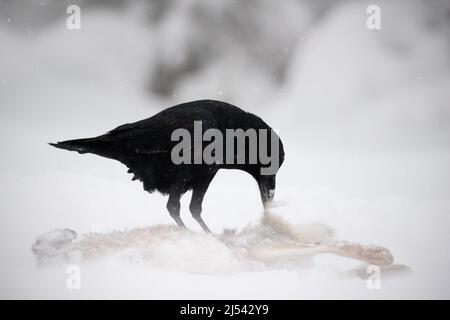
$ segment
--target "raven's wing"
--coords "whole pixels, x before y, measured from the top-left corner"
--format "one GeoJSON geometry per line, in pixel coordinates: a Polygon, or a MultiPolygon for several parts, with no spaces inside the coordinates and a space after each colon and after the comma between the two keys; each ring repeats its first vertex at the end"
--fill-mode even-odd
{"type": "Polygon", "coordinates": [[[201,121],[202,125],[202,133],[209,128],[217,128],[217,121],[213,113],[204,109],[201,113],[197,112],[162,112],[150,118],[133,123],[122,125],[111,131],[106,134],[105,138],[116,144],[120,155],[118,159],[129,168],[128,172],[134,174],[133,180],[137,179],[143,181],[145,190],[151,192],[155,189],[164,192],[161,188],[158,178],[166,180],[165,175],[170,175],[174,167],[166,165],[171,162],[171,152],[173,148],[180,141],[172,141],[172,133],[177,129],[186,129],[191,135],[191,149],[194,138],[194,121],[201,121]]]}
{"type": "Polygon", "coordinates": [[[105,135],[106,139],[117,142],[124,153],[129,155],[146,154],[151,155],[153,154],[170,153],[172,149],[179,141],[172,141],[172,134],[177,129],[186,129],[191,135],[191,141],[193,141],[194,129],[195,121],[201,121],[202,133],[206,130],[212,128],[219,128],[215,114],[207,109],[198,110],[193,112],[187,108],[186,112],[162,112],[150,118],[136,122],[122,125],[109,132],[105,135]]]}

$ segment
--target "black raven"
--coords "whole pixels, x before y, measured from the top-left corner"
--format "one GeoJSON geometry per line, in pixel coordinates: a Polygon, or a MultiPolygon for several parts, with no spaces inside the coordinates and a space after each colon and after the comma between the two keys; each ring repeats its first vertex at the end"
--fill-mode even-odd
{"type": "MultiPolygon", "coordinates": [[[[137,179],[143,182],[144,189],[150,193],[156,190],[169,196],[167,208],[171,216],[179,226],[185,227],[180,217],[180,197],[189,190],[193,191],[189,208],[193,217],[206,232],[210,232],[201,217],[202,202],[209,185],[219,169],[238,169],[248,172],[257,181],[264,207],[273,199],[275,188],[275,175],[284,160],[283,146],[276,133],[260,118],[228,103],[211,100],[200,100],[181,104],[168,108],[149,118],[136,122],[122,125],[103,135],[93,138],[72,140],[49,144],[55,147],[81,153],[91,153],[120,161],[129,168],[128,172],[134,175],[133,180],[137,179]],[[193,135],[200,134],[200,139],[209,128],[226,136],[229,130],[234,130],[247,133],[249,129],[259,133],[267,129],[266,136],[257,135],[257,140],[251,140],[251,135],[244,135],[244,155],[239,155],[237,136],[212,150],[211,154],[217,161],[208,164],[201,160],[188,161],[202,154],[202,149],[208,145],[207,139],[201,139],[200,148],[191,141],[187,141],[188,147],[175,154],[189,160],[176,164],[174,160],[174,148],[180,145],[179,139],[174,139],[173,134],[178,128],[193,135]],[[260,159],[250,161],[252,149],[261,155],[261,141],[266,141],[268,145],[266,157],[275,155],[277,164],[275,171],[263,174],[262,170],[269,167],[268,162],[260,159]],[[218,159],[220,154],[227,155],[227,159],[218,159]],[[194,127],[200,123],[200,131],[194,127]],[[274,138],[278,143],[273,147],[274,138]]],[[[209,141],[217,143],[224,139],[215,136],[213,140],[210,136],[209,141]]]]}

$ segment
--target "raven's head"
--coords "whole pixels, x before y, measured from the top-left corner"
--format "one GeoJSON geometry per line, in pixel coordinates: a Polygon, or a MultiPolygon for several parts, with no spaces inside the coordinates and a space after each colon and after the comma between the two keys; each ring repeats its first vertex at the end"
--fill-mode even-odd
{"type": "Polygon", "coordinates": [[[267,165],[258,167],[258,172],[253,172],[252,174],[258,184],[260,192],[262,202],[265,208],[269,207],[273,199],[275,194],[276,182],[276,175],[279,169],[283,163],[285,155],[282,142],[279,139],[279,151],[277,155],[278,159],[277,165],[269,171],[263,171],[268,168],[267,165]]]}

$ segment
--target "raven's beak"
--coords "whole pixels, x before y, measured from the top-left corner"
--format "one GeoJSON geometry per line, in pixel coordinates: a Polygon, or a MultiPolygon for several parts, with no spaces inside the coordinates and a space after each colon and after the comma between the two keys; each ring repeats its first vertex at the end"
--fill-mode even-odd
{"type": "Polygon", "coordinates": [[[268,192],[267,196],[267,200],[264,202],[263,200],[264,208],[266,209],[271,207],[275,192],[275,189],[269,189],[268,192]]]}
{"type": "Polygon", "coordinates": [[[259,182],[259,186],[261,198],[264,208],[268,208],[270,207],[275,194],[275,187],[274,178],[267,178],[269,179],[263,179],[259,182]],[[273,183],[271,180],[273,179],[273,183]]]}

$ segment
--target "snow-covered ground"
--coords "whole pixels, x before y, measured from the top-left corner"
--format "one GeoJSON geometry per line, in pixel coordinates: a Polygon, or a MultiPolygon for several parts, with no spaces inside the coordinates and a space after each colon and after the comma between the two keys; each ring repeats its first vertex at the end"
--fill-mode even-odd
{"type": "MultiPolygon", "coordinates": [[[[256,298],[450,298],[447,271],[450,267],[450,66],[449,23],[445,13],[445,1],[436,1],[425,7],[421,1],[381,1],[383,28],[379,31],[369,31],[365,26],[367,2],[345,2],[331,10],[309,30],[305,27],[313,20],[308,11],[302,11],[302,21],[289,23],[289,29],[300,32],[282,86],[277,85],[256,64],[244,53],[238,47],[177,82],[176,94],[164,99],[148,91],[149,74],[156,64],[190,48],[183,40],[190,26],[182,7],[156,29],[142,21],[141,13],[133,7],[123,12],[89,9],[80,31],[67,31],[63,18],[39,33],[14,31],[0,23],[0,148],[0,298],[256,298]],[[158,225],[173,225],[161,195],[145,193],[138,182],[133,182],[121,164],[91,155],[80,155],[51,148],[45,143],[100,134],[120,124],[148,117],[165,107],[194,98],[224,99],[255,113],[279,130],[285,146],[286,160],[278,175],[276,199],[281,205],[271,210],[292,225],[303,225],[304,234],[315,233],[318,223],[334,230],[334,239],[385,246],[393,253],[396,263],[408,266],[412,271],[381,275],[381,290],[368,290],[365,278],[350,272],[361,267],[361,262],[331,255],[314,256],[301,263],[280,263],[250,267],[235,258],[215,237],[204,235],[187,210],[189,194],[182,201],[182,219],[195,234],[156,244],[151,259],[138,249],[128,248],[79,263],[81,274],[81,290],[67,289],[67,264],[57,264],[38,268],[31,249],[36,237],[55,228],[71,228],[79,233],[123,231],[158,225]],[[186,23],[185,28],[176,27],[176,21],[186,23]]],[[[203,218],[215,234],[221,234],[224,228],[243,230],[247,225],[258,225],[263,213],[256,184],[244,172],[229,171],[218,174],[205,197],[203,218]]],[[[288,5],[277,14],[294,10],[288,5]]],[[[285,35],[284,41],[291,41],[290,35],[285,35]]]]}

